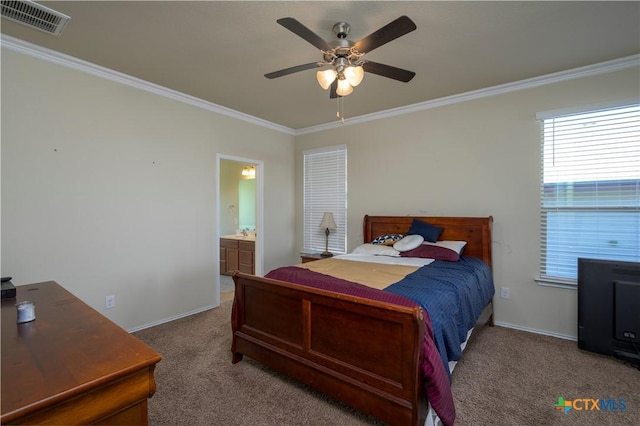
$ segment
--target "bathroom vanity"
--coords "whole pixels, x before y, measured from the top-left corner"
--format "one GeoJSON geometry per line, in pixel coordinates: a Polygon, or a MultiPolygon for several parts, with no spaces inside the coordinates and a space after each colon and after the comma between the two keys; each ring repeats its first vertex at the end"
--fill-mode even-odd
{"type": "Polygon", "coordinates": [[[236,270],[254,275],[255,243],[255,235],[227,235],[220,238],[220,274],[225,275],[231,275],[236,270]]]}

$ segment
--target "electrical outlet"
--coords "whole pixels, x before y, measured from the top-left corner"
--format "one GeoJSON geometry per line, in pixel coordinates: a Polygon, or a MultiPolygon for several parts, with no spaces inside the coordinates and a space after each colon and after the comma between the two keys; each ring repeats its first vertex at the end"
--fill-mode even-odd
{"type": "Polygon", "coordinates": [[[503,299],[509,299],[510,297],[510,289],[505,287],[501,287],[500,292],[500,297],[503,299]]]}
{"type": "Polygon", "coordinates": [[[105,308],[107,309],[111,309],[115,307],[116,305],[115,295],[107,295],[105,299],[105,308]]]}

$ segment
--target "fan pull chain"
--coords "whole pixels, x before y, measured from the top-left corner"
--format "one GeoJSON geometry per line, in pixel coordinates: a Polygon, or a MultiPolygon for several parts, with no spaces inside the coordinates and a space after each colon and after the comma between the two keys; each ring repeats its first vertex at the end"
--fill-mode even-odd
{"type": "Polygon", "coordinates": [[[344,119],[343,106],[344,101],[342,96],[337,96],[337,119],[338,117],[343,125],[345,121],[344,119]]]}

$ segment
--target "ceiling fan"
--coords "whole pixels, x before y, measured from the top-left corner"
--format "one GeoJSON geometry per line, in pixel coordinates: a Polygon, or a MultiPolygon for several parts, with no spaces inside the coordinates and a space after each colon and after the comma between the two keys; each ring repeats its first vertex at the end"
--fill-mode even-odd
{"type": "Polygon", "coordinates": [[[416,29],[415,23],[406,16],[401,16],[393,21],[355,43],[347,39],[350,29],[349,23],[339,22],[332,27],[338,39],[327,42],[294,18],[289,17],[278,19],[277,23],[299,36],[322,51],[323,60],[300,65],[265,74],[266,78],[273,79],[301,71],[320,67],[328,69],[317,71],[318,82],[322,88],[326,90],[330,88],[330,97],[346,96],[352,93],[354,87],[362,81],[365,71],[374,74],[404,82],[408,82],[415,76],[414,72],[364,59],[364,55],[377,48],[416,29]]]}

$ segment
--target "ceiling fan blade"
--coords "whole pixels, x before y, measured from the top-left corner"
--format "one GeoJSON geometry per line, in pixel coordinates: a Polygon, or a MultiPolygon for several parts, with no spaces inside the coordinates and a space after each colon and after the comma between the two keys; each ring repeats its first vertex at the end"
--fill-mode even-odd
{"type": "Polygon", "coordinates": [[[359,53],[366,53],[410,32],[417,28],[414,22],[406,16],[402,16],[357,42],[354,47],[359,53]]]}
{"type": "Polygon", "coordinates": [[[308,63],[296,66],[287,68],[273,72],[265,74],[264,76],[269,79],[272,79],[287,75],[301,71],[316,68],[320,66],[317,62],[308,63]]]}
{"type": "Polygon", "coordinates": [[[326,41],[305,26],[295,19],[290,17],[286,17],[277,20],[276,22],[302,38],[319,49],[325,51],[334,49],[326,41]]]}
{"type": "Polygon", "coordinates": [[[338,97],[337,93],[337,89],[338,83],[337,79],[335,80],[334,80],[330,87],[330,99],[334,99],[338,97]]]}
{"type": "Polygon", "coordinates": [[[384,64],[368,61],[362,65],[365,71],[374,74],[404,82],[408,82],[415,76],[415,72],[410,71],[384,64]]]}

